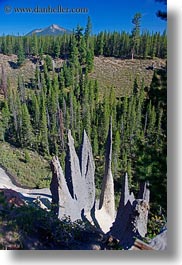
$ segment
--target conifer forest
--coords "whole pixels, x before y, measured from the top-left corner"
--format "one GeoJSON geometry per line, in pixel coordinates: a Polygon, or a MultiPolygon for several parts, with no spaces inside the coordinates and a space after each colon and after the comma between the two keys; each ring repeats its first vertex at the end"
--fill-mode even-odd
{"type": "MultiPolygon", "coordinates": [[[[148,31],[140,31],[140,15],[136,14],[133,20],[133,29],[131,33],[123,32],[111,32],[103,31],[97,34],[92,34],[92,23],[90,17],[85,28],[78,25],[72,33],[55,36],[14,36],[8,35],[0,37],[0,55],[8,57],[14,55],[17,59],[16,63],[10,63],[12,68],[20,73],[27,60],[31,61],[34,65],[34,73],[31,79],[27,80],[22,74],[18,75],[16,80],[13,84],[4,65],[0,64],[0,165],[8,169],[15,177],[19,184],[34,188],[42,188],[49,187],[51,176],[49,165],[51,158],[56,155],[59,159],[64,168],[67,145],[67,138],[68,130],[71,130],[76,150],[78,154],[84,129],[90,139],[96,166],[96,186],[99,191],[104,171],[104,162],[105,146],[111,117],[112,117],[113,137],[112,169],[114,181],[115,194],[119,194],[121,187],[121,178],[127,171],[130,190],[137,194],[141,181],[149,181],[151,196],[151,214],[167,216],[167,128],[167,38],[166,33],[152,33],[148,31]],[[146,60],[150,60],[149,69],[152,75],[150,84],[146,84],[145,76],[141,78],[138,74],[132,73],[132,86],[126,88],[121,82],[120,87],[123,93],[119,93],[114,84],[112,86],[104,85],[93,76],[96,58],[111,59],[117,61],[130,62],[131,66],[138,61],[142,64],[146,60]],[[42,166],[34,164],[34,169],[38,173],[33,176],[33,168],[25,177],[21,177],[21,163],[28,165],[34,159],[39,159],[44,162],[45,168],[41,170],[42,166]],[[9,157],[3,157],[3,148],[9,148],[9,157]],[[17,167],[13,164],[13,155],[20,156],[19,162],[14,162],[17,167]],[[159,67],[155,65],[155,60],[162,60],[163,64],[159,67]]],[[[116,206],[119,202],[116,195],[116,206]]]]}

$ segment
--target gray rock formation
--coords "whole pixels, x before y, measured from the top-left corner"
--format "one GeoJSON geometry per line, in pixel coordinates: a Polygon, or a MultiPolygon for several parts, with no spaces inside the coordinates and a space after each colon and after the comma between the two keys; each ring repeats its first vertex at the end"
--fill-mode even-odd
{"type": "Polygon", "coordinates": [[[114,183],[111,169],[112,153],[112,120],[111,120],[109,128],[107,140],[106,145],[105,164],[105,171],[103,179],[101,192],[100,199],[99,208],[100,210],[104,208],[105,210],[111,218],[112,219],[114,220],[115,216],[115,206],[114,187],[114,183]]]}
{"type": "Polygon", "coordinates": [[[120,202],[120,209],[123,209],[125,205],[126,205],[129,200],[131,204],[132,204],[135,199],[134,195],[132,192],[130,195],[128,180],[128,176],[127,172],[123,178],[122,183],[121,197],[120,202]]]}
{"type": "Polygon", "coordinates": [[[53,157],[52,162],[51,160],[52,179],[51,183],[50,188],[52,195],[52,202],[55,213],[57,214],[60,219],[64,217],[65,216],[70,217],[72,221],[76,220],[81,218],[81,212],[80,212],[77,204],[70,194],[64,175],[63,171],[60,165],[58,157],[53,157]]]}
{"type": "Polygon", "coordinates": [[[84,207],[84,205],[85,201],[83,200],[84,196],[85,183],[81,175],[80,166],[79,160],[77,154],[75,150],[74,144],[74,140],[71,134],[71,132],[69,129],[68,134],[68,149],[66,159],[65,175],[69,190],[71,195],[73,199],[77,201],[77,204],[79,204],[79,208],[80,213],[81,211],[84,207]]]}
{"type": "Polygon", "coordinates": [[[95,201],[95,181],[94,183],[95,167],[91,145],[87,135],[85,131],[84,132],[80,155],[80,161],[75,150],[73,137],[70,130],[68,133],[68,148],[66,157],[65,176],[59,162],[58,158],[54,157],[51,163],[52,175],[52,179],[50,188],[52,195],[52,203],[54,206],[54,210],[58,215],[60,219],[65,215],[70,217],[73,222],[77,219],[82,219],[83,215],[89,213],[92,209],[94,205],[95,201]]]}
{"type": "Polygon", "coordinates": [[[65,172],[65,177],[59,162],[58,158],[54,157],[51,164],[53,175],[51,185],[52,201],[56,206],[55,211],[59,217],[70,216],[71,220],[81,219],[89,222],[94,225],[105,233],[108,233],[119,241],[119,244],[126,249],[130,249],[134,242],[135,238],[142,239],[147,232],[147,226],[150,194],[148,183],[143,183],[140,188],[139,197],[135,199],[134,194],[130,192],[128,182],[128,175],[126,173],[122,181],[122,188],[120,202],[116,216],[115,212],[114,183],[111,169],[112,153],[112,123],[111,121],[109,128],[106,145],[105,164],[105,170],[102,185],[100,199],[98,203],[96,202],[95,195],[95,183],[94,179],[95,171],[95,165],[92,152],[92,148],[88,137],[85,131],[84,132],[79,158],[75,150],[73,137],[71,135],[71,131],[68,132],[68,148],[66,157],[65,172]]]}
{"type": "Polygon", "coordinates": [[[120,245],[126,249],[129,249],[134,243],[135,238],[143,238],[147,232],[148,213],[149,207],[148,201],[144,199],[148,197],[148,193],[146,191],[147,187],[146,185],[142,186],[143,192],[143,194],[141,189],[139,193],[142,197],[138,199],[135,199],[133,193],[130,194],[129,188],[128,185],[128,178],[127,173],[123,179],[123,181],[122,190],[120,202],[115,221],[109,233],[120,241],[120,245]]]}
{"type": "Polygon", "coordinates": [[[134,227],[134,232],[137,232],[143,239],[147,233],[147,229],[148,215],[149,205],[147,201],[140,199],[138,199],[134,201],[132,205],[133,207],[134,218],[134,222],[132,223],[134,227]]]}
{"type": "Polygon", "coordinates": [[[150,198],[150,193],[149,186],[149,182],[141,182],[140,185],[140,189],[138,197],[142,199],[147,201],[149,204],[150,198]]]}
{"type": "Polygon", "coordinates": [[[158,235],[154,238],[153,238],[149,244],[150,246],[156,250],[161,251],[167,250],[167,230],[168,229],[164,228],[159,235],[158,235]]]}
{"type": "Polygon", "coordinates": [[[81,173],[84,185],[84,188],[82,187],[83,192],[85,193],[84,196],[85,203],[84,206],[84,212],[89,212],[93,208],[95,200],[95,165],[93,156],[92,152],[92,148],[88,137],[84,129],[82,144],[81,146],[80,159],[80,165],[81,173]]]}
{"type": "Polygon", "coordinates": [[[137,199],[138,200],[134,200],[132,204],[129,200],[122,211],[122,214],[120,215],[121,211],[118,211],[118,213],[115,221],[112,228],[111,227],[110,233],[112,236],[119,240],[120,245],[125,249],[130,249],[133,244],[134,244],[135,238],[137,238],[142,239],[145,235],[147,232],[147,226],[148,208],[148,204],[146,201],[137,199]]]}

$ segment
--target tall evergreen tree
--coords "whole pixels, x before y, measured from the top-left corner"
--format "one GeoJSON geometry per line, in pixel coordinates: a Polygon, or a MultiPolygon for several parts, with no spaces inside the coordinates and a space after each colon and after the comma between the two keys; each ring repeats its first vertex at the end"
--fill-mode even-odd
{"type": "Polygon", "coordinates": [[[87,22],[86,28],[85,31],[85,35],[84,33],[86,42],[87,48],[89,45],[89,39],[91,35],[92,31],[92,24],[90,16],[89,15],[87,22]]]}
{"type": "Polygon", "coordinates": [[[94,66],[94,45],[92,40],[89,45],[89,48],[87,48],[86,63],[88,72],[91,72],[93,70],[94,66]]]}
{"type": "Polygon", "coordinates": [[[18,55],[17,53],[18,58],[17,59],[17,63],[18,67],[22,66],[23,62],[24,64],[25,58],[25,51],[24,50],[22,40],[19,44],[18,55]]]}
{"type": "Polygon", "coordinates": [[[1,111],[1,114],[2,118],[0,122],[0,138],[3,142],[6,138],[6,133],[8,136],[9,131],[9,127],[10,115],[11,114],[9,109],[7,101],[5,99],[4,105],[1,111]]]}
{"type": "Polygon", "coordinates": [[[45,98],[43,91],[41,94],[41,111],[40,118],[41,116],[40,125],[40,129],[39,140],[40,150],[43,155],[48,155],[49,153],[48,136],[47,119],[47,114],[45,98]]]}
{"type": "Polygon", "coordinates": [[[59,58],[60,54],[60,44],[58,36],[55,40],[54,45],[54,56],[55,58],[59,58]]]}
{"type": "Polygon", "coordinates": [[[134,23],[134,27],[132,31],[132,38],[131,36],[132,48],[131,52],[132,54],[132,61],[134,57],[134,53],[137,53],[138,52],[140,37],[140,27],[141,13],[136,13],[133,19],[132,20],[133,25],[134,23]]]}
{"type": "Polygon", "coordinates": [[[33,146],[33,136],[32,127],[30,119],[30,116],[26,103],[23,103],[22,106],[22,118],[21,135],[21,143],[22,147],[26,147],[30,146],[29,147],[33,146]]]}
{"type": "Polygon", "coordinates": [[[86,44],[84,37],[82,37],[80,42],[79,51],[79,60],[81,65],[84,65],[86,62],[87,51],[86,44]]]}

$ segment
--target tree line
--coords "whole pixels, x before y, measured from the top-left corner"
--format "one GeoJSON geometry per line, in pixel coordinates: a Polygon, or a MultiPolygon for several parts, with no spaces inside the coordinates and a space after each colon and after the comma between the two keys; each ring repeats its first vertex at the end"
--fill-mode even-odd
{"type": "Polygon", "coordinates": [[[104,31],[95,35],[91,35],[91,21],[89,17],[87,27],[83,33],[83,28],[78,25],[75,31],[71,34],[65,34],[61,36],[38,36],[34,35],[30,36],[21,36],[17,37],[8,35],[0,37],[0,53],[7,55],[16,54],[18,57],[18,65],[19,67],[28,56],[41,56],[45,54],[49,55],[55,58],[61,58],[66,59],[70,56],[72,41],[72,36],[74,35],[79,44],[79,49],[84,56],[87,51],[96,56],[110,56],[120,58],[130,58],[134,56],[138,58],[152,58],[156,57],[163,58],[167,58],[167,38],[166,31],[162,34],[158,32],[152,33],[146,30],[141,33],[140,30],[140,22],[141,16],[138,12],[134,17],[132,21],[134,25],[133,29],[131,33],[124,32],[110,32],[104,31]],[[89,48],[87,39],[89,35],[89,48]]]}

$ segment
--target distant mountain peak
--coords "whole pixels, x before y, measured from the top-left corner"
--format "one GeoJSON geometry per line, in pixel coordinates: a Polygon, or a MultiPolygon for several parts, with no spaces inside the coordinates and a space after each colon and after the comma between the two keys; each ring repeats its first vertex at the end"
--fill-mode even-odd
{"type": "Polygon", "coordinates": [[[73,33],[69,30],[59,26],[60,25],[54,24],[53,24],[45,28],[40,29],[42,28],[32,30],[32,31],[25,35],[28,36],[35,35],[40,36],[44,36],[49,35],[56,36],[65,34],[69,34],[73,33]]]}

